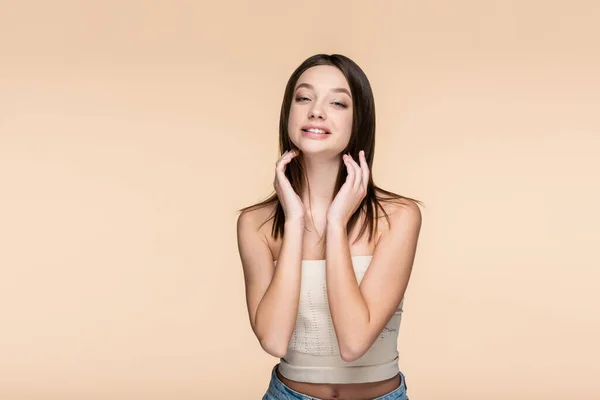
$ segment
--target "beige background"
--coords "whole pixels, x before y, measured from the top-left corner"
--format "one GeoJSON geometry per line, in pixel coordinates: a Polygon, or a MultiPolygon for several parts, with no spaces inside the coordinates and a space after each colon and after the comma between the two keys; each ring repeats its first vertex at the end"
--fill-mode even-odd
{"type": "Polygon", "coordinates": [[[275,359],[262,351],[251,330],[246,312],[242,271],[236,246],[236,210],[266,197],[272,191],[272,173],[277,154],[278,115],[285,83],[297,64],[314,53],[343,53],[356,61],[369,77],[375,93],[378,131],[373,177],[383,187],[424,201],[423,226],[399,338],[400,366],[406,375],[411,399],[600,399],[598,284],[600,260],[599,164],[600,140],[600,2],[594,1],[407,1],[270,2],[89,1],[0,1],[0,399],[259,399],[266,389],[275,359]]]}

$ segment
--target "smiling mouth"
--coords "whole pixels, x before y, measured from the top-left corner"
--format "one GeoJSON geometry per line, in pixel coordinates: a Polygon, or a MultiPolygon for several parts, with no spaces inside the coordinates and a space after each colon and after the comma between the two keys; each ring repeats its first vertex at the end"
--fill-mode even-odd
{"type": "Polygon", "coordinates": [[[319,129],[315,129],[311,128],[312,129],[302,129],[303,132],[308,132],[316,134],[330,134],[330,132],[323,130],[319,129]]]}

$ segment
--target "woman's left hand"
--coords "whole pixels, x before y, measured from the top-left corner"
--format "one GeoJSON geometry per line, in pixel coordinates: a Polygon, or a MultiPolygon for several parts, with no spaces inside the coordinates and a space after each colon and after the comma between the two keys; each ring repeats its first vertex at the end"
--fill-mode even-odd
{"type": "Polygon", "coordinates": [[[362,149],[359,153],[360,166],[356,163],[350,155],[343,154],[343,160],[348,172],[347,179],[340,189],[329,208],[327,214],[327,223],[340,223],[345,228],[351,217],[360,205],[367,194],[367,190],[369,179],[369,171],[364,152],[362,149]]]}

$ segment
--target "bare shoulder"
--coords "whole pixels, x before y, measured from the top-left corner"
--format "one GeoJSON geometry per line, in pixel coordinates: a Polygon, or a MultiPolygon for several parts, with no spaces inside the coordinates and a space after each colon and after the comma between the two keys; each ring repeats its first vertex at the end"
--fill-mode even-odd
{"type": "Polygon", "coordinates": [[[273,213],[276,205],[268,205],[246,210],[240,213],[238,217],[237,223],[238,241],[246,238],[251,235],[260,240],[271,248],[270,237],[270,232],[273,221],[269,219],[273,213]]]}
{"type": "Polygon", "coordinates": [[[269,220],[274,214],[277,204],[275,203],[273,204],[269,204],[262,206],[249,209],[241,213],[239,217],[242,218],[243,213],[245,219],[253,221],[257,224],[256,228],[262,230],[262,227],[270,225],[271,220],[269,220]]]}
{"type": "Polygon", "coordinates": [[[385,200],[379,202],[389,218],[389,223],[384,214],[381,215],[378,223],[383,225],[381,230],[386,233],[395,224],[399,224],[405,227],[410,226],[420,228],[422,217],[421,209],[417,203],[411,199],[407,198],[403,198],[399,199],[385,200]]]}

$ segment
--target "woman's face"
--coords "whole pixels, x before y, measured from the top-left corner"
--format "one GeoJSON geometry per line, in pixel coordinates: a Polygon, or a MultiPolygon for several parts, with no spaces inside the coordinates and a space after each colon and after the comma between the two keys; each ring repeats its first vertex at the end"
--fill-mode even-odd
{"type": "Polygon", "coordinates": [[[350,88],[345,77],[337,67],[328,65],[318,65],[310,68],[303,72],[296,83],[288,121],[288,134],[293,144],[306,154],[315,153],[328,153],[332,155],[338,155],[345,149],[350,139],[352,126],[353,112],[353,105],[350,88]],[[320,129],[326,130],[328,134],[321,134],[319,130],[310,133],[309,129],[320,129]]]}

